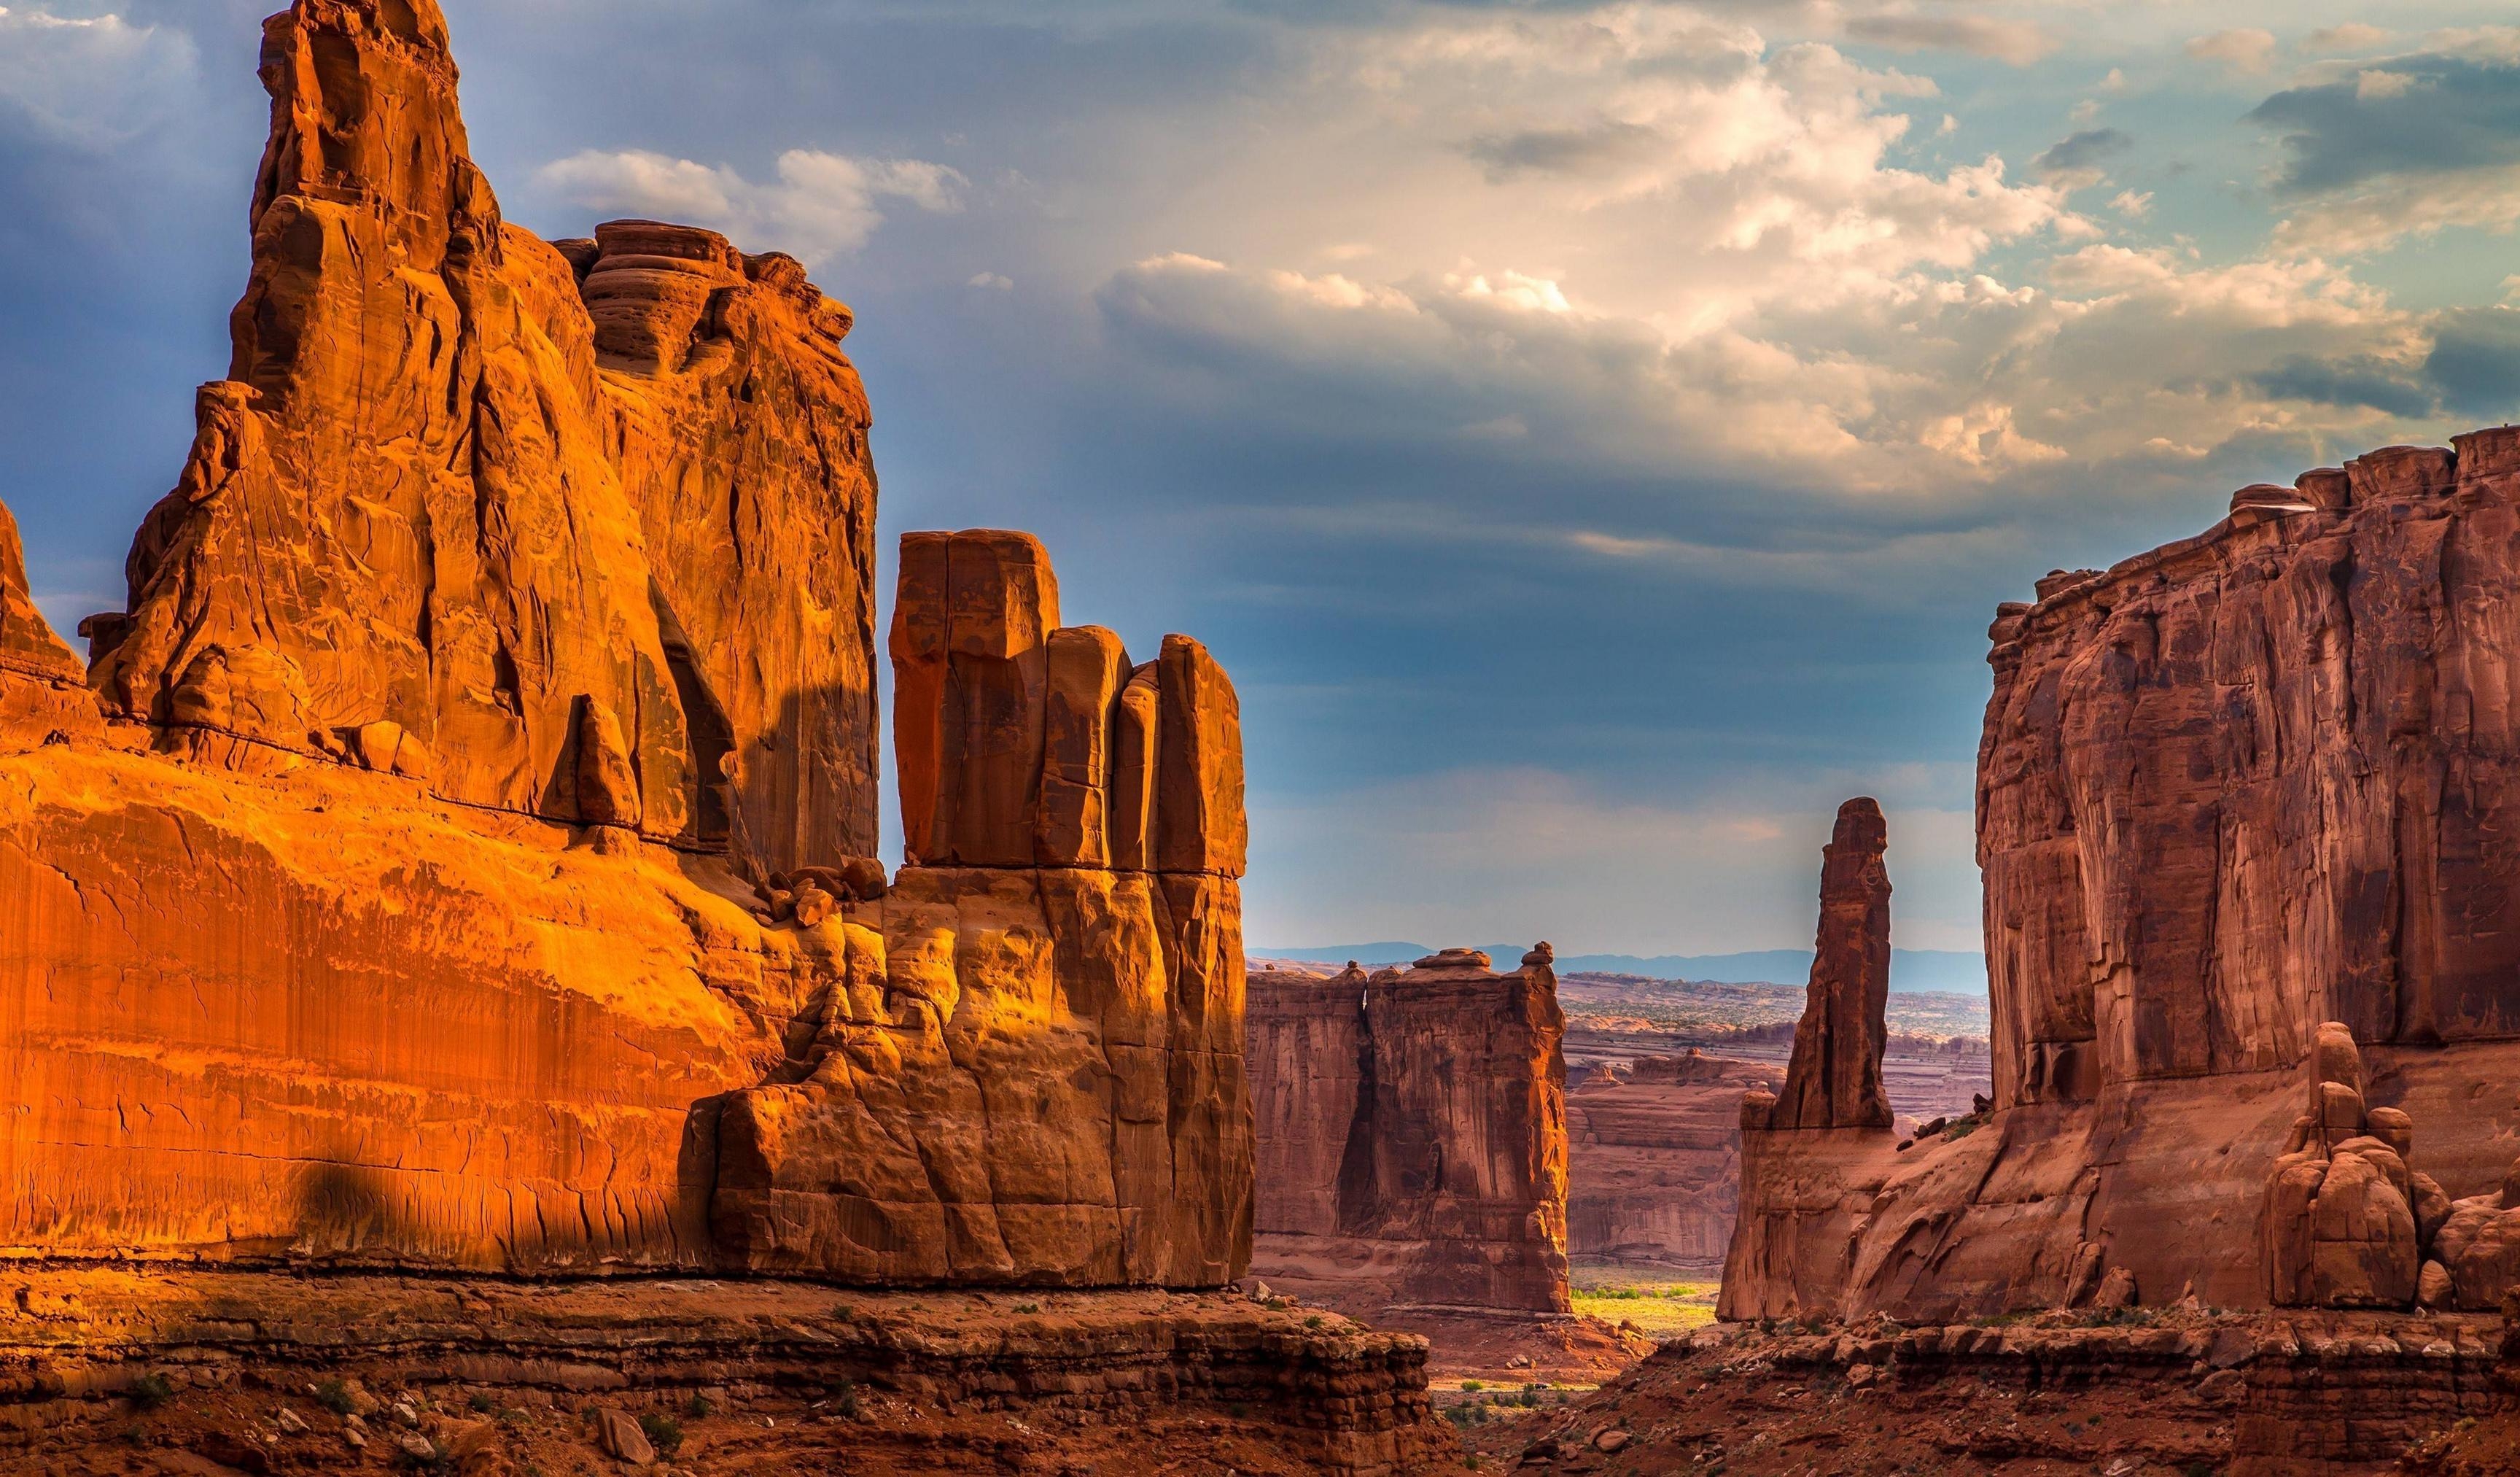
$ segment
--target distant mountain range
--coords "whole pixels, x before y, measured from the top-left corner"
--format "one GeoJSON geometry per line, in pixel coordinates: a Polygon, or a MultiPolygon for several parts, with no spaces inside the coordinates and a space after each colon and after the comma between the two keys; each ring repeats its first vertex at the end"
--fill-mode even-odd
{"type": "MultiPolygon", "coordinates": [[[[1805,984],[1815,955],[1810,949],[1776,949],[1723,954],[1643,957],[1620,954],[1557,954],[1556,971],[1630,974],[1659,979],[1739,984],[1805,984]]],[[[1985,994],[1987,986],[1983,955],[1975,951],[1893,949],[1890,983],[1893,992],[1933,992],[1985,994]]],[[[1351,959],[1371,968],[1409,963],[1437,950],[1407,941],[1365,944],[1296,948],[1250,946],[1247,952],[1255,958],[1324,963],[1335,967],[1351,959]]],[[[1479,946],[1504,970],[1514,967],[1529,945],[1479,946]]]]}

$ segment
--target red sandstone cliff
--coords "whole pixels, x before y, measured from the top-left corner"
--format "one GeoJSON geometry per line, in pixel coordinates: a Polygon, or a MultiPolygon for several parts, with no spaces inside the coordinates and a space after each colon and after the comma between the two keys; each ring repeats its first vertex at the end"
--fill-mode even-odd
{"type": "Polygon", "coordinates": [[[1630,1072],[1600,1072],[1568,1094],[1568,1250],[1571,1257],[1668,1267],[1711,1273],[1721,1269],[1734,1221],[1740,1172],[1741,1103],[1749,1091],[1776,1092],[1783,1076],[1773,1066],[1691,1053],[1639,1058],[1630,1072]]]}
{"type": "MultiPolygon", "coordinates": [[[[2279,486],[2242,488],[2216,529],[2103,571],[2050,575],[2033,604],[2004,606],[1993,627],[1995,682],[1980,755],[1978,810],[1999,1102],[1991,1127],[1896,1156],[1874,1145],[1811,1141],[1777,1162],[1774,1185],[1744,1190],[1743,1233],[1774,1234],[1826,1206],[1863,1205],[1834,1242],[1808,1241],[1727,1292],[1728,1306],[1753,1312],[1820,1298],[1852,1311],[1988,1311],[2088,1299],[2112,1275],[2126,1297],[2245,1307],[2300,1282],[2268,1261],[2289,1234],[2266,1189],[2275,1177],[2333,1179],[2358,1207],[2380,1203],[2357,1188],[2396,1151],[2366,1150],[2285,1169],[2318,1026],[2334,1020],[2362,1049],[2365,1113],[2399,1112],[2418,1128],[2403,1166],[2497,1217],[2520,1108],[2481,1086],[2520,1072],[2520,826],[2512,825],[2520,720],[2506,675],[2520,638],[2520,429],[2459,436],[2452,448],[2391,447],[2279,486]]],[[[2389,1253],[2382,1300],[2412,1294],[2420,1224],[2389,1253]]],[[[2319,1237],[2380,1245],[2340,1227],[2319,1237]]]]}
{"type": "Polygon", "coordinates": [[[301,0],[265,28],[273,134],[253,195],[253,274],[233,317],[231,377],[203,388],[192,457],[133,542],[129,610],[90,620],[94,692],[28,602],[12,530],[0,543],[0,880],[1,1046],[0,1245],[15,1255],[290,1260],[523,1272],[724,1265],[876,1283],[1220,1284],[1246,1256],[1250,1139],[1241,1077],[1241,763],[1236,700],[1221,669],[1184,636],[1135,671],[1106,633],[1059,629],[1046,555],[1022,534],[912,535],[895,645],[906,734],[961,724],[956,746],[904,745],[906,818],[949,792],[974,838],[1023,837],[1020,848],[920,854],[890,886],[875,863],[874,492],[863,390],[838,345],[850,318],[785,256],[746,256],[705,230],[631,221],[554,247],[507,223],[466,149],[443,22],[431,0],[301,0]],[[920,578],[945,549],[951,612],[920,578]]]}
{"type": "Polygon", "coordinates": [[[1567,1132],[1556,985],[1544,945],[1514,974],[1492,973],[1486,954],[1456,948],[1370,978],[1354,967],[1331,979],[1269,970],[1249,977],[1250,1071],[1258,1169],[1253,1270],[1274,1287],[1373,1317],[1413,1310],[1501,1311],[1562,1315],[1569,1310],[1565,1241],[1567,1132]]]}

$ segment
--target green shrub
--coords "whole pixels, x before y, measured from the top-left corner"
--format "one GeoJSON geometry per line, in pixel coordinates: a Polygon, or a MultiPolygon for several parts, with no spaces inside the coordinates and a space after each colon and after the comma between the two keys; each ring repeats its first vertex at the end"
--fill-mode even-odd
{"type": "Polygon", "coordinates": [[[659,1411],[651,1411],[640,1416],[639,1425],[658,1454],[669,1457],[679,1452],[684,1440],[684,1432],[680,1423],[672,1415],[659,1411]]]}
{"type": "Polygon", "coordinates": [[[695,1420],[706,1418],[714,1412],[714,1406],[704,1393],[696,1392],[691,1395],[684,1408],[686,1415],[695,1420]]]}
{"type": "Polygon", "coordinates": [[[355,1402],[347,1387],[340,1378],[327,1378],[316,1386],[315,1399],[327,1409],[338,1415],[347,1415],[355,1408],[355,1402]]]}
{"type": "Polygon", "coordinates": [[[174,1392],[170,1382],[163,1374],[153,1371],[140,1376],[129,1386],[129,1400],[135,1408],[144,1411],[157,1409],[172,1399],[174,1392]]]}

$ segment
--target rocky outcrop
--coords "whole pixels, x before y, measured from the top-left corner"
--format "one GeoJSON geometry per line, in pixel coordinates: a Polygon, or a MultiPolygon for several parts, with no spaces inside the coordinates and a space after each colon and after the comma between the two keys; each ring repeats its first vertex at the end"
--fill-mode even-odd
{"type": "Polygon", "coordinates": [[[892,635],[904,824],[912,859],[878,905],[840,908],[853,952],[849,987],[834,992],[811,1047],[805,1080],[735,1094],[722,1116],[714,1212],[722,1248],[750,1268],[936,1281],[995,1280],[1215,1285],[1238,1274],[1248,1255],[1252,1148],[1243,1067],[1239,714],[1230,683],[1197,642],[1173,635],[1148,670],[1161,706],[1153,768],[1226,775],[1208,787],[1150,784],[1156,832],[1190,836],[1179,854],[1216,869],[1113,870],[1107,809],[1122,688],[1134,669],[1116,636],[1098,627],[1061,628],[1050,559],[1029,534],[981,531],[906,535],[892,635]]]}
{"type": "Polygon", "coordinates": [[[1776,1092],[1783,1078],[1775,1066],[1707,1056],[1692,1050],[1684,1056],[1642,1056],[1628,1070],[1603,1070],[1568,1093],[1568,1250],[1571,1258],[1672,1268],[1700,1274],[1720,1272],[1734,1221],[1740,1173],[1741,1103],[1749,1091],[1776,1092]]]}
{"type": "MultiPolygon", "coordinates": [[[[2520,428],[2456,437],[2453,448],[2389,447],[2278,488],[2245,487],[2216,529],[2104,570],[2050,575],[2031,604],[2005,605],[1991,630],[1995,678],[1979,759],[1978,825],[1993,1009],[1996,1110],[1987,1126],[1897,1154],[1876,1144],[1808,1141],[1778,1161],[1768,1188],[1745,1187],[1743,1224],[1777,1228],[1826,1204],[1850,1208],[1803,1257],[1771,1260],[1749,1281],[1852,1312],[1990,1313],[2088,1299],[2111,1279],[2147,1305],[2193,1293],[2217,1307],[2262,1306],[2271,1299],[2403,1301],[2422,1294],[2423,1217],[2407,1194],[2421,1172],[2454,1200],[2499,1199],[2520,1106],[2478,1086],[2520,1072],[2520,997],[2508,986],[2520,961],[2520,712],[2504,678],[2520,637],[2520,428]],[[2303,1078],[2330,1022],[2361,1045],[2361,1106],[2329,1092],[2316,1152],[2296,1135],[2303,1078]],[[2421,1127],[2411,1154],[2388,1148],[2386,1109],[2421,1127]]],[[[1775,1305],[1746,1287],[1734,1307],[1775,1305]]]]}
{"type": "Polygon", "coordinates": [[[176,488],[149,514],[128,558],[129,611],[102,622],[93,680],[112,712],[155,727],[160,745],[235,769],[355,757],[355,734],[397,725],[401,771],[448,802],[569,821],[636,816],[642,832],[770,871],[874,853],[876,741],[873,676],[873,482],[864,392],[838,343],[850,320],[786,256],[745,257],[705,230],[618,221],[569,254],[509,224],[468,151],[444,23],[430,1],[309,0],[268,22],[261,60],[273,126],[252,198],[252,278],[234,313],[229,377],[200,392],[196,443],[176,488]],[[581,793],[580,714],[591,705],[615,716],[640,803],[581,793]]]}
{"type": "Polygon", "coordinates": [[[724,1268],[862,1283],[1217,1286],[1247,1258],[1250,1135],[1242,1082],[1239,715],[1223,670],[1186,636],[1139,670],[1106,633],[1060,631],[1047,555],[1022,534],[911,535],[896,645],[905,734],[960,723],[953,748],[904,747],[906,818],[952,796],[945,848],[914,826],[914,864],[889,880],[875,859],[873,496],[864,395],[838,343],[850,320],[785,257],[743,255],[708,231],[631,221],[554,247],[507,224],[466,152],[444,24],[430,0],[301,0],[265,29],[274,132],[253,198],[253,277],[233,318],[230,378],[205,388],[187,470],[134,540],[130,610],[88,621],[94,690],[28,602],[13,536],[0,540],[0,1249],[13,1257],[199,1259],[537,1273],[724,1268]],[[920,584],[928,547],[954,555],[948,585],[920,584]]]}
{"type": "Polygon", "coordinates": [[[1564,1315],[1569,1308],[1566,1251],[1567,1135],[1560,1014],[1548,946],[1540,945],[1514,973],[1496,974],[1480,951],[1453,948],[1369,977],[1354,966],[1330,979],[1273,969],[1250,976],[1250,1072],[1258,1165],[1253,1270],[1274,1288],[1373,1317],[1421,1310],[1504,1311],[1564,1315]]]}
{"type": "Polygon", "coordinates": [[[1880,1071],[1887,1036],[1885,1019],[1890,952],[1889,883],[1883,861],[1887,826],[1875,801],[1860,797],[1841,806],[1823,860],[1819,930],[1806,1009],[1797,1027],[1787,1076],[1772,1109],[1768,1126],[1778,1129],[1889,1128],[1894,1120],[1880,1071]]]}

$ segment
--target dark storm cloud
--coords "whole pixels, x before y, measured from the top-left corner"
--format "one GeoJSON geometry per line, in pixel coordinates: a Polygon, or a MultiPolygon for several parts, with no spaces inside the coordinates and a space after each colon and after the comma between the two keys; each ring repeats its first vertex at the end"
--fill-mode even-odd
{"type": "Polygon", "coordinates": [[[2505,308],[2463,309],[2445,314],[2425,365],[2425,375],[2439,391],[2445,405],[2453,415],[2475,422],[2508,422],[2520,418],[2520,311],[2505,308]]]}
{"type": "Polygon", "coordinates": [[[2409,379],[2403,367],[2367,358],[2330,361],[2298,356],[2253,378],[2257,391],[2272,398],[2305,400],[2324,404],[2366,407],[2402,417],[2416,418],[2437,413],[2442,396],[2432,388],[2409,379]]]}
{"type": "Polygon", "coordinates": [[[2262,102],[2247,116],[2280,133],[2283,159],[2273,181],[2279,193],[2298,197],[2346,189],[2384,175],[2450,173],[2520,162],[2520,69],[2507,62],[2436,54],[2395,59],[2342,80],[2279,92],[2262,102]]]}
{"type": "Polygon", "coordinates": [[[1525,173],[1596,173],[1651,152],[1665,143],[1659,131],[1643,125],[1607,120],[1581,128],[1539,129],[1476,137],[1464,145],[1463,152],[1484,166],[1490,180],[1502,180],[1525,173]]]}
{"type": "Polygon", "coordinates": [[[2075,132],[2045,151],[2032,160],[2032,169],[2043,176],[2093,170],[2101,162],[2128,152],[2134,145],[2133,136],[2113,126],[2075,132]]]}

